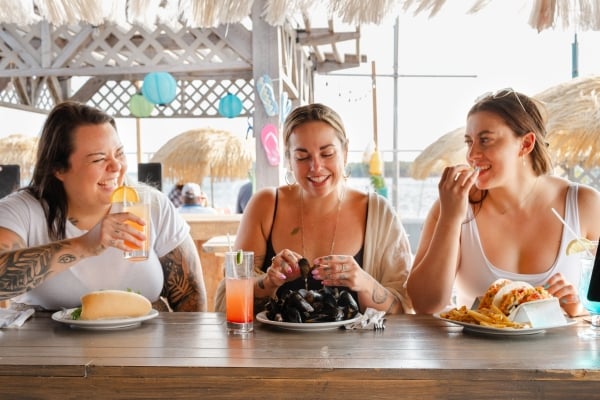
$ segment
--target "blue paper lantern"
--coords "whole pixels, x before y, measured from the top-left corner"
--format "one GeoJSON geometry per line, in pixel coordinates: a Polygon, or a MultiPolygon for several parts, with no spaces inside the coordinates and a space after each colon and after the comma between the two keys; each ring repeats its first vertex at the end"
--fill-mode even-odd
{"type": "Polygon", "coordinates": [[[221,115],[228,118],[234,118],[240,115],[243,107],[241,100],[234,94],[230,93],[221,98],[219,104],[218,110],[221,115]]]}
{"type": "Polygon", "coordinates": [[[176,95],[177,84],[175,78],[170,74],[166,72],[153,72],[146,75],[143,81],[142,89],[142,93],[145,98],[152,103],[163,106],[173,101],[176,95]]]}
{"type": "Polygon", "coordinates": [[[128,103],[129,109],[132,115],[136,117],[141,118],[150,116],[155,105],[148,101],[141,93],[136,93],[138,94],[133,95],[128,103]]]}

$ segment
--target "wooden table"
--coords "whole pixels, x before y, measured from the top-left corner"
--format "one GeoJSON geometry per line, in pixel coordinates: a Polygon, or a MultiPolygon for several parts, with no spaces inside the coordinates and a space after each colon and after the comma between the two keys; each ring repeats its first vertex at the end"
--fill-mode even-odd
{"type": "Polygon", "coordinates": [[[284,331],[255,322],[255,331],[250,338],[244,339],[226,335],[223,313],[165,313],[135,329],[115,331],[90,331],[74,329],[45,317],[36,316],[19,329],[0,331],[0,398],[121,399],[331,399],[392,399],[407,398],[430,399],[593,399],[600,394],[600,340],[580,339],[577,334],[585,323],[527,336],[495,337],[462,333],[462,329],[429,316],[390,316],[383,332],[337,330],[313,333],[284,331]]]}

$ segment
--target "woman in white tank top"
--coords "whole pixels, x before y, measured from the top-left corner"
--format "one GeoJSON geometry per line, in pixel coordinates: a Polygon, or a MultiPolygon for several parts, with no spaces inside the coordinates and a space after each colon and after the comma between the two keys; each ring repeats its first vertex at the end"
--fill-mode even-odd
{"type": "Polygon", "coordinates": [[[600,235],[600,194],[590,187],[573,185],[569,181],[550,175],[552,167],[545,137],[546,131],[541,111],[532,99],[510,88],[480,98],[468,113],[465,140],[468,149],[467,164],[448,167],[443,172],[439,185],[439,197],[427,216],[407,286],[416,312],[435,313],[449,305],[454,291],[457,299],[456,305],[469,307],[476,296],[481,296],[489,285],[499,277],[526,281],[534,285],[544,286],[552,295],[559,298],[561,306],[570,316],[584,313],[577,294],[578,255],[565,256],[566,243],[574,239],[552,212],[553,207],[581,237],[596,241],[600,235]]]}

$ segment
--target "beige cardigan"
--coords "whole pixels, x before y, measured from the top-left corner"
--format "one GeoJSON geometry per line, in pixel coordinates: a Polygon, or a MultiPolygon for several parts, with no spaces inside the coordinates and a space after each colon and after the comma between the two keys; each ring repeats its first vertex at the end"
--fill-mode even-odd
{"type": "MultiPolygon", "coordinates": [[[[399,217],[386,199],[371,191],[369,196],[367,222],[365,236],[363,262],[362,268],[372,276],[398,298],[401,303],[405,313],[414,313],[411,301],[406,291],[406,283],[412,264],[412,254],[408,237],[399,217]]],[[[215,297],[215,312],[225,312],[225,285],[223,279],[217,289],[215,297]]],[[[262,311],[255,302],[255,313],[262,311]]]]}

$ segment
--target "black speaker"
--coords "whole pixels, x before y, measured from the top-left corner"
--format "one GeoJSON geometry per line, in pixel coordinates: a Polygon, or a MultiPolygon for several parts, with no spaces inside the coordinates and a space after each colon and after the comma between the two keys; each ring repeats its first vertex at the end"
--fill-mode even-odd
{"type": "MultiPolygon", "coordinates": [[[[596,248],[596,253],[592,271],[591,273],[589,287],[587,297],[588,301],[600,302],[600,247],[596,248]]],[[[581,285],[584,283],[580,282],[579,284],[581,285]]]]}
{"type": "Polygon", "coordinates": [[[4,197],[18,189],[20,185],[20,166],[18,165],[8,164],[10,165],[0,165],[0,198],[4,197]]]}
{"type": "Polygon", "coordinates": [[[138,163],[138,181],[143,182],[150,185],[155,187],[160,191],[162,191],[162,165],[159,163],[138,163]]]}

